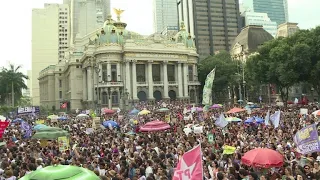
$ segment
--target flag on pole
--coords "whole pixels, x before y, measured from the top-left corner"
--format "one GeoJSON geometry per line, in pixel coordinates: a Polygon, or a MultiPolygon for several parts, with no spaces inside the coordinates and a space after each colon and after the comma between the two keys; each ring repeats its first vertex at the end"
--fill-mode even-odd
{"type": "Polygon", "coordinates": [[[173,176],[172,180],[201,180],[203,179],[203,175],[202,156],[200,143],[199,145],[195,147],[189,151],[183,154],[182,158],[179,161],[176,168],[174,174],[174,178],[173,176]]]}
{"type": "Polygon", "coordinates": [[[275,128],[278,128],[279,127],[280,119],[281,111],[279,110],[274,113],[275,114],[270,115],[270,119],[269,120],[271,121],[275,128]]]}
{"type": "Polygon", "coordinates": [[[207,76],[205,82],[205,84],[203,88],[203,91],[202,104],[207,105],[211,105],[212,103],[212,91],[213,83],[215,76],[215,72],[216,68],[214,68],[207,76]]]}

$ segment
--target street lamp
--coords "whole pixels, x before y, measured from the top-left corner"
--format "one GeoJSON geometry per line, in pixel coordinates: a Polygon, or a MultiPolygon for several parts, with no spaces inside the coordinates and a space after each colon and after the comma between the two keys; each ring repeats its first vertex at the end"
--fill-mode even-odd
{"type": "Polygon", "coordinates": [[[314,102],[314,96],[313,91],[314,93],[314,88],[312,86],[311,91],[312,102],[314,102]]]}

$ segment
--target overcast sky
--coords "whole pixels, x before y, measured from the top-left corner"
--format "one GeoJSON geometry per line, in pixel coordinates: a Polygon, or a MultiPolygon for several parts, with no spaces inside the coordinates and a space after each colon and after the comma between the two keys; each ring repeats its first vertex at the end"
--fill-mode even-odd
{"type": "MultiPolygon", "coordinates": [[[[0,33],[0,50],[1,54],[0,61],[0,67],[7,66],[9,62],[14,64],[23,66],[23,70],[26,74],[26,70],[31,69],[31,14],[32,8],[42,8],[44,3],[61,3],[63,0],[1,0],[0,11],[0,20],[1,24],[0,33]]],[[[111,0],[111,6],[114,7],[124,9],[125,11],[122,18],[128,24],[127,29],[143,34],[151,34],[153,31],[153,27],[152,0],[111,0]]],[[[320,4],[320,0],[288,0],[289,8],[289,18],[290,22],[298,22],[300,28],[313,28],[318,25],[320,25],[320,15],[319,10],[320,4]]]]}

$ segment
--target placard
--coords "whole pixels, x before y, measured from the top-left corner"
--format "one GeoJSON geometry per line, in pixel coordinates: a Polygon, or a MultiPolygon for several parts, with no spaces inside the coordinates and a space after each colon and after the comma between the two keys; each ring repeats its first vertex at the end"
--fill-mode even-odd
{"type": "Polygon", "coordinates": [[[9,122],[5,121],[7,122],[0,122],[0,138],[2,138],[2,137],[4,133],[4,132],[9,124],[9,122]]]}
{"type": "Polygon", "coordinates": [[[214,142],[214,138],[213,134],[208,134],[208,141],[209,143],[213,143],[214,142]]]}
{"type": "Polygon", "coordinates": [[[18,107],[17,110],[17,114],[24,114],[39,113],[40,111],[40,107],[38,106],[32,106],[30,107],[18,107]]]}

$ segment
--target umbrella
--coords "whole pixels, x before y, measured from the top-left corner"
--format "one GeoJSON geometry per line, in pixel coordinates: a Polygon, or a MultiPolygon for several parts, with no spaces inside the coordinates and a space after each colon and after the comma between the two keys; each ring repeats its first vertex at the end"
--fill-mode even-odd
{"type": "Polygon", "coordinates": [[[24,121],[24,120],[20,118],[17,118],[13,120],[12,123],[20,123],[24,121]]]}
{"type": "Polygon", "coordinates": [[[54,127],[45,127],[43,128],[38,130],[32,137],[34,139],[51,140],[57,139],[58,137],[69,136],[69,133],[66,131],[62,129],[54,127]]]}
{"type": "Polygon", "coordinates": [[[283,161],[284,163],[283,156],[279,153],[271,149],[263,148],[257,148],[252,150],[251,150],[244,154],[245,155],[241,158],[241,162],[246,165],[254,167],[264,168],[281,167],[283,166],[283,161]]]}
{"type": "Polygon", "coordinates": [[[211,108],[218,109],[218,108],[222,108],[222,105],[220,104],[215,104],[211,106],[211,108]]]}
{"type": "Polygon", "coordinates": [[[139,131],[142,132],[152,132],[157,131],[166,130],[171,128],[170,125],[162,121],[151,121],[140,127],[139,131]]]}
{"type": "Polygon", "coordinates": [[[312,113],[314,116],[320,116],[320,110],[317,110],[312,113]]]}
{"type": "Polygon", "coordinates": [[[118,123],[114,121],[108,120],[110,121],[104,121],[102,124],[103,126],[107,128],[111,126],[112,127],[119,127],[118,123]]]}
{"type": "Polygon", "coordinates": [[[135,108],[128,113],[131,115],[137,115],[140,111],[137,109],[135,108]]]}
{"type": "Polygon", "coordinates": [[[166,112],[170,110],[167,108],[161,108],[156,111],[161,112],[166,112]]]}
{"type": "Polygon", "coordinates": [[[246,120],[245,121],[246,125],[247,124],[255,122],[259,124],[264,122],[265,120],[259,117],[252,117],[246,120]]]}
{"type": "Polygon", "coordinates": [[[38,130],[49,127],[43,124],[39,124],[33,127],[33,129],[37,131],[38,130]]]}
{"type": "Polygon", "coordinates": [[[140,115],[145,115],[150,113],[151,112],[145,109],[141,111],[137,114],[140,115]]]}
{"type": "Polygon", "coordinates": [[[234,117],[229,117],[225,119],[226,121],[233,122],[241,122],[242,120],[238,118],[234,117]]]}
{"type": "Polygon", "coordinates": [[[57,119],[59,120],[67,120],[69,118],[62,116],[57,119]]]}
{"type": "Polygon", "coordinates": [[[48,119],[55,120],[59,118],[57,115],[51,115],[46,118],[48,119]]]}
{"type": "Polygon", "coordinates": [[[56,180],[60,179],[67,180],[100,180],[100,178],[93,172],[87,169],[81,167],[65,165],[57,165],[53,166],[49,166],[35,171],[22,177],[20,180],[56,180]]]}
{"type": "Polygon", "coordinates": [[[233,108],[226,113],[230,113],[228,114],[232,113],[236,113],[244,111],[246,111],[246,109],[238,108],[233,108]]]}
{"type": "Polygon", "coordinates": [[[78,118],[83,117],[90,117],[86,114],[78,114],[76,117],[78,118]]]}
{"type": "Polygon", "coordinates": [[[106,108],[104,108],[103,111],[104,114],[114,114],[116,112],[114,110],[106,108]]]}

